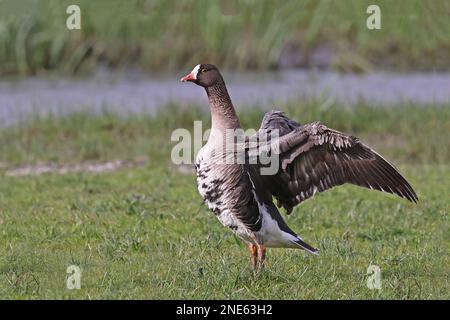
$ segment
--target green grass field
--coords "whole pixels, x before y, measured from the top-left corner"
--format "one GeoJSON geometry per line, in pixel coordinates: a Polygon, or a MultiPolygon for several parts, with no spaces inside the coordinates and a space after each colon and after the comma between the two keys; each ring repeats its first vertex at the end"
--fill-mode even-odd
{"type": "MultiPolygon", "coordinates": [[[[284,249],[269,249],[266,269],[258,275],[251,268],[247,248],[222,226],[200,201],[193,175],[174,166],[170,160],[170,132],[177,127],[191,128],[193,119],[209,120],[208,114],[195,107],[182,111],[168,105],[155,117],[131,117],[123,119],[107,114],[95,117],[84,114],[35,120],[0,130],[0,299],[64,298],[99,299],[171,299],[243,298],[305,299],[450,299],[450,225],[449,221],[450,157],[448,134],[450,130],[450,107],[400,106],[391,109],[360,106],[356,110],[333,107],[323,110],[310,104],[281,106],[290,116],[304,123],[313,120],[320,120],[330,126],[359,136],[397,165],[416,189],[421,202],[416,206],[400,198],[350,186],[338,187],[305,202],[287,218],[290,226],[321,251],[319,258],[301,251],[284,249]],[[63,174],[50,173],[27,176],[10,176],[10,170],[18,166],[43,163],[70,164],[115,160],[139,159],[147,161],[145,166],[95,174],[86,172],[63,174]],[[382,273],[382,290],[369,290],[366,285],[369,264],[379,265],[382,273]],[[82,269],[81,290],[68,290],[66,286],[68,265],[77,265],[82,269]]],[[[244,125],[256,127],[261,119],[262,111],[240,111],[244,125]]]]}

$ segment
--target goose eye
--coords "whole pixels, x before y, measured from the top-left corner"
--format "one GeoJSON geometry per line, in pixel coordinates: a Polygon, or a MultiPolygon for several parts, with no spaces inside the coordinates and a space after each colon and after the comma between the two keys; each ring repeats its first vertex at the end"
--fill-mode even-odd
{"type": "Polygon", "coordinates": [[[202,73],[207,71],[207,69],[203,68],[201,70],[202,73]]]}

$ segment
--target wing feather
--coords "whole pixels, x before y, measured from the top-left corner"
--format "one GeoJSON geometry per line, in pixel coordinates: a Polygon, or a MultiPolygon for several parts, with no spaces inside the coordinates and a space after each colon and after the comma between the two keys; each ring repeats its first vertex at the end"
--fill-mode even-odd
{"type": "Polygon", "coordinates": [[[286,210],[290,213],[293,207],[314,195],[316,191],[323,192],[333,187],[346,183],[394,194],[407,199],[412,202],[417,202],[418,198],[414,190],[397,169],[380,155],[357,138],[329,128],[318,121],[303,126],[288,118],[281,111],[271,111],[265,115],[259,133],[279,130],[280,137],[276,140],[279,152],[281,167],[275,175],[262,176],[262,180],[271,193],[286,210]]]}

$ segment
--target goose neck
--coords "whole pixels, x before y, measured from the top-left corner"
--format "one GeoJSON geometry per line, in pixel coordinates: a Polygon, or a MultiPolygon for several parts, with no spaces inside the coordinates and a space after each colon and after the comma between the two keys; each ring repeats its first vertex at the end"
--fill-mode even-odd
{"type": "Polygon", "coordinates": [[[213,86],[207,87],[206,90],[208,96],[212,119],[212,128],[217,129],[223,131],[229,129],[235,129],[240,128],[240,123],[231,100],[224,82],[223,83],[223,79],[213,86]]]}

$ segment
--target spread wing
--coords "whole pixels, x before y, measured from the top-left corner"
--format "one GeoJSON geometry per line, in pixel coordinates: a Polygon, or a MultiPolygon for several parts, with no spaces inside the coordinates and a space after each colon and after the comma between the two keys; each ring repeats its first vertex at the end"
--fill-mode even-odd
{"type": "Polygon", "coordinates": [[[286,117],[281,111],[271,111],[265,115],[258,134],[278,129],[280,137],[276,139],[279,149],[280,168],[275,175],[260,175],[266,187],[278,201],[278,206],[283,206],[289,214],[293,207],[314,195],[317,191],[322,192],[336,186],[346,183],[390,193],[396,194],[413,202],[417,202],[418,198],[412,187],[400,173],[388,162],[381,156],[357,138],[332,129],[319,122],[301,125],[286,117]]]}

